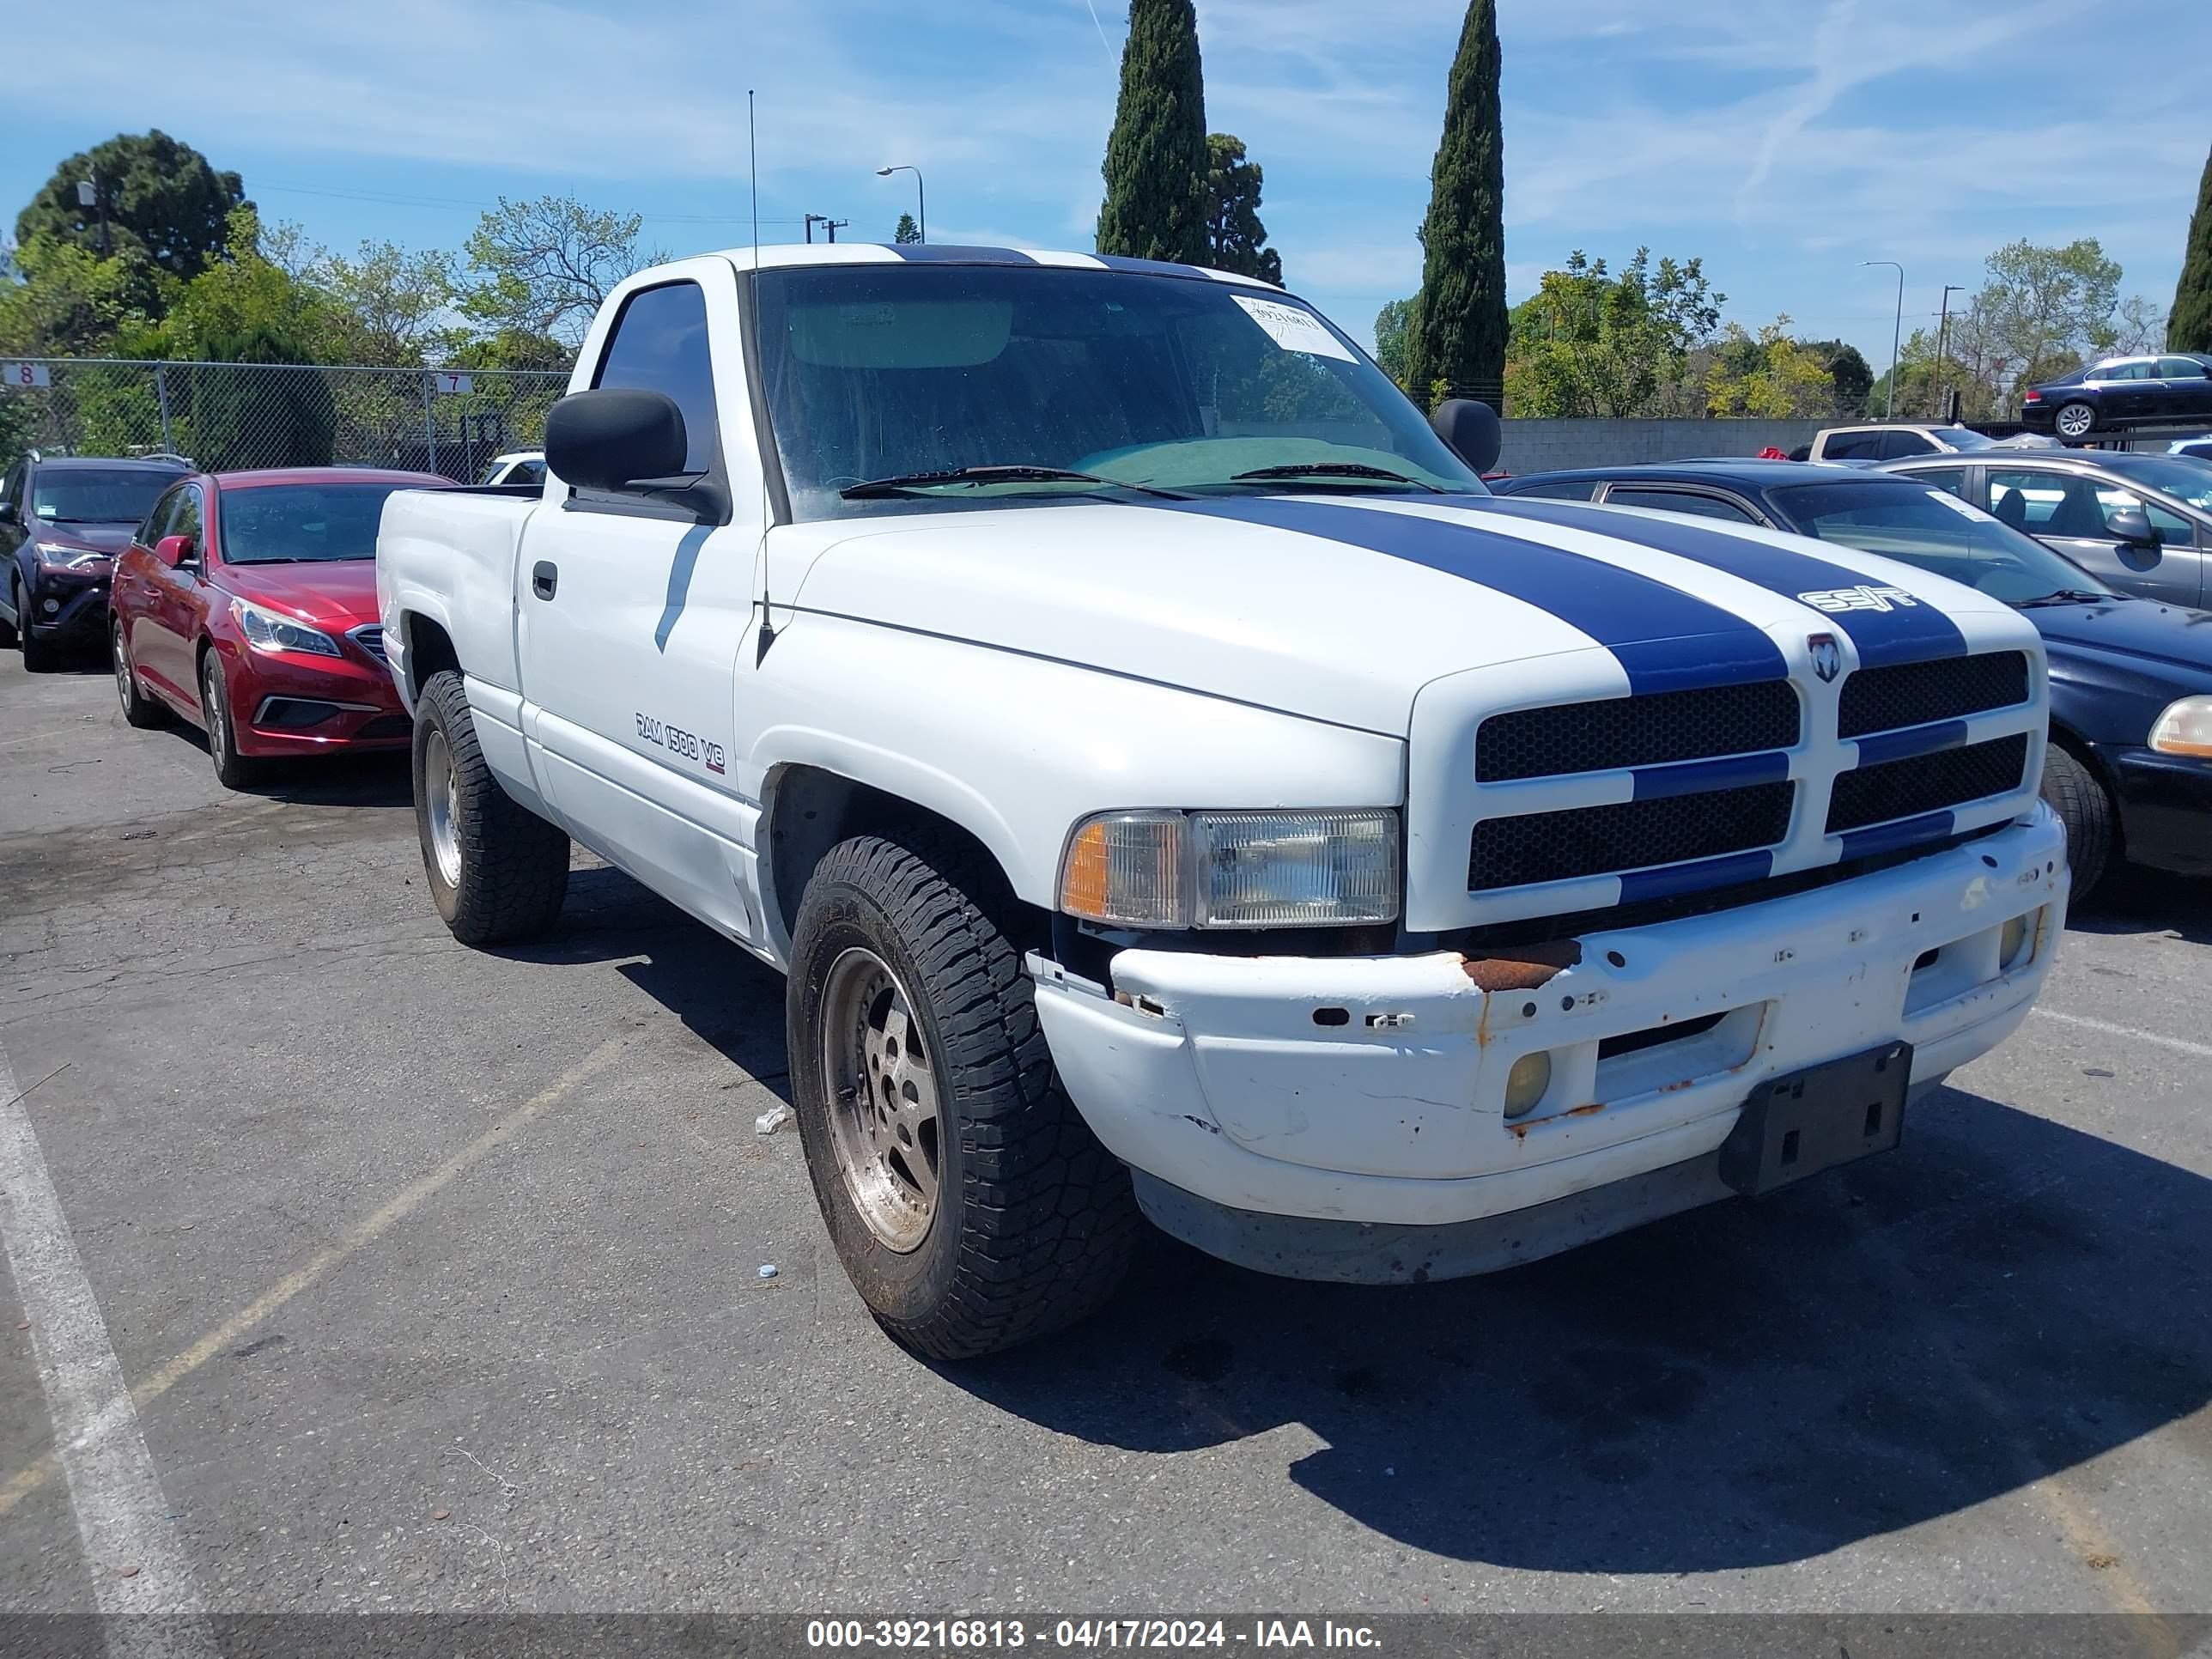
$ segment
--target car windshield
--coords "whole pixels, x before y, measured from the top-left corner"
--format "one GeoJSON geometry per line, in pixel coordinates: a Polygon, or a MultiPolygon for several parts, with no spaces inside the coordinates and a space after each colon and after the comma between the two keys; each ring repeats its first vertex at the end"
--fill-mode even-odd
{"type": "Polygon", "coordinates": [[[1060,267],[905,264],[769,270],[757,278],[762,368],[773,430],[794,516],[801,520],[1023,500],[1147,500],[1118,483],[1206,495],[1318,489],[1343,494],[1483,493],[1483,486],[1391,381],[1313,311],[1290,297],[1200,278],[1060,267]],[[979,467],[1048,468],[1091,477],[916,478],[979,467]],[[840,492],[877,480],[915,480],[851,498],[840,492]]]}
{"type": "Polygon", "coordinates": [[[1972,586],[2005,603],[2017,604],[2067,592],[2105,593],[2106,585],[2058,554],[1946,491],[1906,481],[1864,478],[1785,487],[1771,492],[1775,504],[1799,532],[1899,560],[1972,586]]]}
{"type": "Polygon", "coordinates": [[[235,565],[373,559],[384,500],[395,489],[418,487],[391,481],[259,486],[224,490],[220,501],[221,556],[224,562],[235,565]]]}
{"type": "Polygon", "coordinates": [[[37,471],[31,495],[33,516],[52,522],[137,523],[144,518],[163,490],[180,476],[178,472],[137,469],[58,468],[37,471]]]}
{"type": "Polygon", "coordinates": [[[2115,477],[2159,492],[2202,509],[2212,511],[2212,469],[2191,458],[2164,456],[2130,456],[2124,459],[2115,457],[2110,463],[2115,477]]]}

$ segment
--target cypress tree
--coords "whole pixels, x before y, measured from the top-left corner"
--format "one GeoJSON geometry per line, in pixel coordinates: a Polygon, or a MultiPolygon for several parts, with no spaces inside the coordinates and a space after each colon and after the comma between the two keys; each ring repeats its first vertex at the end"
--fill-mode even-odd
{"type": "Polygon", "coordinates": [[[1206,253],[1206,181],[1209,159],[1196,21],[1192,0],[1131,0],[1116,114],[1103,167],[1106,191],[1098,222],[1096,246],[1100,253],[1202,264],[1206,253]]]}
{"type": "Polygon", "coordinates": [[[2166,348],[2172,351],[2212,352],[2212,155],[2208,156],[2196,208],[2191,221],[2184,264],[2168,320],[2166,348]]]}
{"type": "Polygon", "coordinates": [[[1494,0],[1471,0],[1450,73],[1443,133],[1432,168],[1432,196],[1420,234],[1424,252],[1423,283],[1418,314],[1408,342],[1407,380],[1419,399],[1438,382],[1449,392],[1496,399],[1501,397],[1508,333],[1502,217],[1504,188],[1499,84],[1500,53],[1494,0]]]}

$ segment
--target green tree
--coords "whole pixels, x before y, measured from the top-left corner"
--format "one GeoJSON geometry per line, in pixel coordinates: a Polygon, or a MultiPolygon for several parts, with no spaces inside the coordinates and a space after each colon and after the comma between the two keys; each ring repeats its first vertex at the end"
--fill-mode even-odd
{"type": "Polygon", "coordinates": [[[1105,191],[1095,242],[1099,253],[1199,264],[1207,258],[1206,187],[1209,153],[1204,111],[1201,64],[1193,0],[1131,0],[1116,112],[1103,167],[1105,191]]]}
{"type": "Polygon", "coordinates": [[[1425,254],[1420,313],[1409,343],[1407,374],[1416,386],[1443,380],[1452,391],[1496,397],[1503,388],[1508,337],[1502,216],[1504,186],[1499,86],[1500,55],[1494,0],[1471,0],[1449,77],[1443,131],[1431,169],[1432,197],[1419,236],[1425,254]]]}
{"type": "Polygon", "coordinates": [[[578,343],[607,295],[628,276],[666,257],[661,251],[641,246],[641,216],[596,212],[573,198],[547,195],[529,202],[501,198],[496,210],[485,213],[465,245],[470,273],[463,279],[459,311],[487,331],[513,331],[578,343]]]}
{"type": "MultiPolygon", "coordinates": [[[[1574,250],[1562,269],[1545,271],[1537,294],[1513,310],[1505,393],[1516,416],[1638,417],[1658,413],[1670,389],[1683,378],[1690,354],[1710,338],[1727,296],[1712,292],[1698,258],[1680,262],[1663,257],[1654,269],[1648,248],[1639,248],[1615,277],[1604,261],[1574,250]]],[[[1706,399],[1700,386],[1693,412],[1703,414],[1706,399]]]]}
{"type": "Polygon", "coordinates": [[[99,211],[79,204],[78,184],[93,179],[106,206],[110,252],[120,256],[133,252],[172,276],[189,280],[223,252],[229,212],[246,203],[239,173],[215,170],[202,153],[157,130],[141,135],[119,135],[63,161],[17,217],[15,228],[19,243],[42,235],[99,251],[99,211]]]}
{"type": "Polygon", "coordinates": [[[896,245],[919,244],[921,240],[921,234],[919,225],[912,214],[902,212],[896,223],[893,240],[896,245]]]}
{"type": "Polygon", "coordinates": [[[73,241],[39,233],[16,250],[15,263],[22,280],[0,284],[0,351],[31,356],[99,356],[122,331],[145,326],[141,277],[155,275],[121,259],[103,260],[73,241]]]}
{"type": "Polygon", "coordinates": [[[1992,353],[1988,370],[2000,379],[1999,395],[2009,398],[2023,386],[2063,372],[2080,362],[2084,353],[2104,349],[2112,337],[2110,327],[2122,274],[2119,264],[2106,258],[2095,238],[2083,238],[2062,247],[2036,246],[2023,239],[1997,250],[1987,259],[1985,281],[1971,302],[1977,325],[1987,333],[1992,353]]]}
{"type": "Polygon", "coordinates": [[[1387,302],[1379,311],[1373,325],[1376,363],[1401,388],[1410,392],[1413,385],[1407,374],[1407,352],[1410,336],[1418,313],[1419,295],[1387,302]]]}
{"type": "Polygon", "coordinates": [[[261,255],[258,216],[250,204],[233,210],[226,232],[227,257],[215,261],[179,289],[158,325],[120,341],[121,355],[165,357],[207,362],[327,363],[342,360],[352,319],[320,288],[291,275],[261,255]],[[230,355],[243,349],[259,354],[247,358],[230,355]]]}
{"type": "MultiPolygon", "coordinates": [[[[356,258],[325,253],[307,267],[306,277],[326,295],[341,340],[338,353],[344,361],[380,366],[418,366],[441,354],[451,328],[448,320],[459,293],[459,281],[452,255],[437,250],[411,252],[386,241],[362,244],[356,258]]],[[[281,271],[285,266],[273,257],[269,262],[281,271]]]]}
{"type": "Polygon", "coordinates": [[[2190,222],[2184,262],[2168,319],[2166,344],[2168,350],[2212,352],[2212,155],[2208,155],[2197,204],[2190,222]]]}
{"type": "Polygon", "coordinates": [[[1721,349],[1707,374],[1708,411],[1717,416],[1742,416],[1776,418],[1823,416],[1833,410],[1835,391],[1833,378],[1815,351],[1787,336],[1789,317],[1782,315],[1752,336],[1739,324],[1728,325],[1721,349]]]}
{"type": "Polygon", "coordinates": [[[1253,276],[1279,285],[1284,282],[1279,252],[1266,246],[1267,233],[1259,216],[1264,172],[1259,164],[1248,160],[1244,142],[1232,135],[1216,133],[1207,136],[1209,165],[1206,178],[1206,253],[1204,262],[1214,268],[1253,276]]]}
{"type": "Polygon", "coordinates": [[[1806,349],[1813,353],[1830,374],[1834,388],[1834,413],[1843,418],[1862,417],[1869,406],[1869,398],[1874,379],[1870,366],[1855,346],[1838,339],[1802,342],[1806,349]]]}

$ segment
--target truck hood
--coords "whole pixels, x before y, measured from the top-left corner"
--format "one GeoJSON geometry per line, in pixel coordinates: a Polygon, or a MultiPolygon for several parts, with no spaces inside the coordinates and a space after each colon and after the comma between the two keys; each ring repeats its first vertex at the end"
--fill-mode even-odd
{"type": "Polygon", "coordinates": [[[1609,653],[1638,693],[1782,675],[1784,653],[1819,632],[1843,635],[1865,664],[1956,654],[1965,647],[1951,615],[2005,611],[1995,600],[1910,566],[1794,536],[1576,503],[1461,496],[1368,498],[1303,495],[974,508],[778,527],[769,543],[775,603],[1066,661],[1367,730],[1403,736],[1416,694],[1431,680],[1472,668],[1575,651],[1609,653]]]}

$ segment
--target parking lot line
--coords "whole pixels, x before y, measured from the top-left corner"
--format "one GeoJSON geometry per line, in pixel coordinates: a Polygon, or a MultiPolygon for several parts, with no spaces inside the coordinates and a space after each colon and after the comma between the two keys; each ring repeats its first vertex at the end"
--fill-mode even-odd
{"type": "MultiPolygon", "coordinates": [[[[235,1345],[242,1335],[387,1231],[519,1130],[613,1063],[629,1046],[629,1037],[608,1039],[541,1091],[495,1121],[483,1133],[355,1224],[342,1236],[124,1395],[116,1367],[117,1404],[128,1416],[142,1455],[144,1442],[137,1431],[136,1410],[144,1408],[211,1359],[235,1345]]],[[[0,1517],[50,1479],[53,1463],[44,1458],[18,1473],[0,1487],[0,1517]]],[[[4,1086],[49,1201],[53,1223],[68,1243],[67,1231],[13,1085],[4,1086]]],[[[3,1148],[15,1145],[5,1115],[0,1115],[0,1174],[13,1194],[13,1164],[3,1148]]],[[[56,1445],[74,1492],[75,1484],[57,1413],[56,1445]]],[[[0,1080],[4,1080],[5,1053],[0,1053],[0,1080]]],[[[14,1233],[9,1232],[10,1258],[15,1253],[14,1233]]],[[[92,1293],[86,1283],[82,1293],[88,1303],[92,1293]]],[[[35,1334],[40,1316],[32,1311],[35,1334]]]]}
{"type": "Polygon", "coordinates": [[[2056,1011],[2039,1005],[2033,1010],[2034,1017],[2148,1043],[2197,1057],[2212,1059],[2212,1046],[2130,1027],[2098,1018],[2056,1011]]]}
{"type": "Polygon", "coordinates": [[[211,1654],[199,1586],[170,1512],[93,1288],[88,1281],[4,1049],[0,1052],[0,1233],[31,1335],[53,1439],[90,1577],[94,1607],[101,1614],[168,1614],[162,1621],[131,1620],[109,1628],[111,1648],[136,1651],[138,1639],[175,1655],[211,1654]]]}

